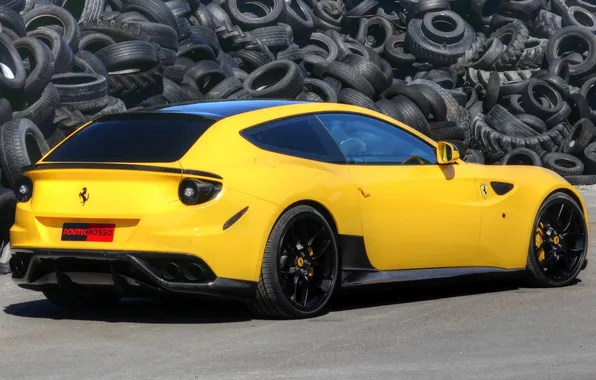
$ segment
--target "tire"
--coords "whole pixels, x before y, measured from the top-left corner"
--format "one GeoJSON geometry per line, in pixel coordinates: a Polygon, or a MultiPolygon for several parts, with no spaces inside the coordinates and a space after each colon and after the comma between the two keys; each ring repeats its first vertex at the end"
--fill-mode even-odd
{"type": "Polygon", "coordinates": [[[561,51],[562,44],[565,39],[579,40],[583,40],[588,51],[587,57],[577,64],[569,64],[569,74],[572,76],[579,76],[591,72],[596,64],[596,36],[590,32],[587,28],[576,26],[567,26],[555,32],[549,40],[547,47],[546,58],[549,63],[560,57],[566,52],[561,51]]]}
{"type": "Polygon", "coordinates": [[[476,61],[471,63],[471,67],[475,69],[482,70],[491,70],[495,69],[497,62],[501,56],[507,48],[498,38],[491,37],[484,42],[483,46],[484,52],[480,58],[476,61]]]}
{"type": "Polygon", "coordinates": [[[374,16],[367,19],[363,18],[361,19],[357,35],[356,40],[361,43],[372,48],[375,52],[379,54],[383,53],[386,40],[395,33],[395,29],[390,20],[380,16],[374,16]]]}
{"type": "Polygon", "coordinates": [[[313,78],[306,78],[304,81],[304,89],[309,92],[314,93],[320,97],[324,102],[338,103],[338,93],[335,92],[334,88],[325,81],[313,78]]]}
{"type": "Polygon", "coordinates": [[[254,29],[258,27],[262,27],[274,25],[285,18],[286,10],[286,6],[284,0],[274,0],[270,2],[271,6],[265,16],[261,17],[251,17],[243,13],[239,8],[242,3],[237,0],[227,0],[225,3],[229,16],[235,24],[247,29],[254,29]]]}
{"type": "Polygon", "coordinates": [[[227,98],[234,93],[242,89],[243,89],[243,84],[239,79],[234,76],[227,78],[223,80],[215,86],[207,93],[205,94],[205,98],[214,100],[227,98]]]}
{"type": "Polygon", "coordinates": [[[68,10],[75,18],[79,22],[85,22],[100,19],[106,7],[106,0],[77,0],[73,1],[62,1],[62,7],[68,10]]]}
{"type": "Polygon", "coordinates": [[[336,287],[339,270],[339,252],[336,233],[322,214],[311,206],[303,205],[297,205],[283,213],[275,224],[268,238],[262,262],[261,270],[255,300],[249,303],[251,310],[259,316],[271,318],[288,318],[293,319],[314,317],[322,312],[332,296],[336,287]],[[333,276],[327,292],[321,301],[316,305],[308,310],[300,309],[290,301],[283,290],[278,269],[280,260],[278,247],[282,244],[285,233],[293,224],[302,218],[310,218],[319,223],[329,238],[329,244],[331,248],[330,258],[332,262],[330,269],[333,276]]]}
{"type": "Polygon", "coordinates": [[[0,7],[0,23],[2,26],[2,32],[5,33],[7,29],[11,31],[18,37],[24,37],[26,34],[26,30],[25,25],[21,16],[13,10],[9,8],[4,7],[0,7]]]}
{"type": "MultiPolygon", "coordinates": [[[[438,141],[442,141],[455,139],[459,139],[464,140],[465,136],[464,130],[454,122],[448,121],[429,123],[430,129],[430,136],[433,140],[438,141]]],[[[459,154],[463,157],[462,153],[459,154]]]]}
{"type": "Polygon", "coordinates": [[[537,166],[541,167],[542,163],[539,155],[535,152],[527,148],[517,148],[512,150],[505,154],[501,161],[501,165],[522,165],[537,166]]]}
{"type": "Polygon", "coordinates": [[[0,165],[6,182],[13,188],[18,178],[21,176],[23,167],[35,163],[50,150],[43,135],[36,125],[31,120],[25,119],[16,119],[4,124],[0,131],[0,165]]]}
{"type": "Polygon", "coordinates": [[[284,20],[283,20],[286,24],[290,25],[295,32],[309,32],[314,30],[315,26],[315,17],[313,11],[306,3],[301,0],[293,0],[287,4],[286,9],[286,15],[284,20]]]}
{"type": "Polygon", "coordinates": [[[570,6],[567,10],[562,16],[562,26],[573,26],[584,27],[591,31],[592,33],[596,33],[596,16],[585,9],[586,8],[575,6],[570,6]]]}
{"type": "Polygon", "coordinates": [[[91,73],[100,75],[108,79],[108,73],[107,69],[101,60],[94,54],[84,50],[79,50],[74,58],[75,62],[75,67],[72,72],[91,73]]]}
{"type": "Polygon", "coordinates": [[[146,71],[156,66],[159,62],[156,50],[154,45],[146,41],[127,41],[113,44],[105,47],[94,53],[104,64],[109,72],[113,72],[134,69],[138,69],[141,71],[146,71]]]}
{"type": "Polygon", "coordinates": [[[560,94],[545,82],[540,80],[532,80],[525,88],[522,94],[523,107],[527,112],[544,120],[548,119],[559,112],[563,106],[563,100],[560,94]],[[545,108],[538,99],[545,98],[549,100],[548,104],[545,108]]]}
{"type": "Polygon", "coordinates": [[[102,109],[108,105],[108,87],[106,78],[98,74],[88,73],[68,73],[66,74],[59,74],[52,77],[52,82],[57,88],[60,95],[60,104],[74,110],[78,110],[82,112],[96,112],[102,109]]]}
{"type": "Polygon", "coordinates": [[[182,83],[187,67],[179,65],[172,65],[164,68],[163,76],[168,79],[178,84],[182,83]]]}
{"type": "Polygon", "coordinates": [[[35,38],[43,42],[51,49],[54,62],[54,74],[59,74],[69,72],[74,68],[74,53],[66,41],[62,38],[58,32],[50,29],[39,29],[27,33],[27,36],[35,38]]]}
{"type": "Polygon", "coordinates": [[[38,126],[47,121],[53,120],[54,113],[60,102],[60,95],[57,89],[52,83],[48,83],[48,84],[35,101],[30,104],[25,108],[21,110],[14,110],[12,117],[14,119],[18,119],[23,118],[28,119],[38,126]]]}
{"type": "Polygon", "coordinates": [[[463,158],[463,161],[469,163],[485,164],[485,160],[484,156],[481,151],[473,149],[468,149],[466,153],[463,158]]]}
{"type": "Polygon", "coordinates": [[[552,152],[544,155],[543,160],[545,167],[554,171],[563,177],[571,175],[579,175],[583,173],[584,169],[584,165],[582,161],[578,158],[569,154],[556,152],[552,152]]]}
{"type": "Polygon", "coordinates": [[[16,48],[13,46],[13,42],[5,34],[0,34],[0,52],[3,56],[0,59],[2,63],[7,67],[3,70],[8,70],[12,72],[12,79],[4,75],[0,75],[0,92],[2,92],[2,97],[7,97],[7,95],[16,94],[21,92],[25,86],[26,80],[26,72],[20,55],[16,48]]]}
{"type": "Polygon", "coordinates": [[[529,32],[525,25],[520,20],[515,20],[500,28],[495,32],[494,37],[501,40],[506,45],[506,49],[496,62],[496,68],[500,70],[511,69],[515,68],[517,62],[521,56],[525,47],[526,42],[529,37],[529,32]],[[502,39],[509,40],[506,44],[502,39]]]}
{"type": "Polygon", "coordinates": [[[384,48],[383,53],[384,57],[394,65],[406,65],[414,63],[417,60],[415,56],[411,54],[404,51],[405,43],[405,34],[397,34],[386,39],[384,48]]]}
{"type": "Polygon", "coordinates": [[[423,62],[429,62],[437,67],[446,66],[456,63],[459,58],[470,48],[476,39],[476,35],[472,27],[468,24],[458,15],[449,11],[444,11],[449,13],[457,23],[464,25],[464,32],[457,41],[450,42],[436,42],[424,33],[423,24],[426,19],[434,17],[435,12],[427,13],[422,20],[418,19],[413,19],[409,22],[406,35],[406,44],[413,55],[423,62]]]}
{"type": "MultiPolygon", "coordinates": [[[[587,228],[582,208],[571,196],[561,192],[555,192],[545,200],[539,209],[533,225],[532,234],[529,244],[529,249],[526,267],[528,271],[527,281],[529,285],[541,287],[560,287],[569,285],[574,282],[581,269],[587,253],[588,248],[586,239],[582,251],[575,260],[573,268],[569,270],[569,277],[559,280],[549,278],[540,267],[539,259],[535,253],[536,233],[541,224],[540,216],[551,207],[561,204],[563,208],[566,206],[571,207],[574,213],[578,217],[574,219],[572,223],[576,224],[579,230],[583,231],[584,236],[587,236],[587,228]]],[[[550,253],[545,251],[545,262],[546,260],[546,254],[550,253]]]]}
{"type": "Polygon", "coordinates": [[[124,12],[137,12],[142,14],[152,22],[166,25],[175,30],[177,36],[179,35],[178,24],[174,15],[170,8],[164,4],[164,2],[160,0],[128,0],[124,9],[124,12]]]}
{"type": "Polygon", "coordinates": [[[405,96],[399,95],[391,99],[398,107],[400,117],[395,119],[413,128],[427,136],[431,136],[431,130],[427,120],[415,103],[405,96]]]}
{"type": "Polygon", "coordinates": [[[549,38],[557,32],[562,26],[562,17],[556,14],[545,9],[542,9],[538,14],[536,18],[532,23],[532,30],[533,34],[537,37],[544,38],[549,38]]]}
{"type": "Polygon", "coordinates": [[[586,148],[596,137],[596,128],[590,119],[580,119],[572,128],[570,133],[566,137],[561,148],[561,152],[576,155],[581,154],[586,148]]]}
{"type": "Polygon", "coordinates": [[[544,57],[546,53],[546,48],[549,40],[545,39],[529,38],[525,43],[525,47],[517,63],[516,62],[516,67],[522,69],[536,69],[541,67],[543,62],[544,57]]]}
{"type": "Polygon", "coordinates": [[[80,40],[80,31],[79,26],[73,15],[66,10],[57,6],[49,5],[35,8],[26,14],[23,18],[27,31],[32,31],[39,28],[49,26],[48,21],[58,22],[63,27],[62,37],[72,49],[73,53],[77,53],[80,40]]]}
{"type": "Polygon", "coordinates": [[[54,62],[52,53],[48,47],[42,42],[37,39],[30,37],[23,37],[13,42],[13,46],[17,49],[23,60],[28,58],[32,66],[31,71],[27,77],[23,91],[24,96],[26,100],[36,99],[49,83],[54,72],[54,62]]]}
{"type": "Polygon", "coordinates": [[[178,50],[178,36],[176,30],[168,25],[160,24],[153,22],[139,22],[135,21],[125,22],[114,20],[104,20],[100,19],[81,24],[83,30],[87,32],[92,31],[102,33],[118,41],[143,40],[157,44],[165,48],[173,50],[178,50]]]}
{"type": "Polygon", "coordinates": [[[500,105],[497,104],[487,113],[486,118],[487,123],[496,130],[506,135],[514,137],[529,137],[538,135],[538,133],[533,129],[525,124],[500,105]]]}
{"type": "Polygon", "coordinates": [[[117,42],[112,38],[102,33],[91,32],[82,37],[79,43],[79,52],[86,51],[95,54],[102,49],[108,46],[115,44],[117,42]]]}
{"type": "Polygon", "coordinates": [[[547,125],[543,120],[536,116],[528,114],[517,114],[516,117],[525,124],[531,128],[535,131],[540,134],[543,133],[547,131],[547,125]]]}
{"type": "Polygon", "coordinates": [[[339,96],[338,102],[344,104],[348,104],[360,107],[369,109],[374,111],[379,112],[379,110],[376,105],[374,101],[365,95],[356,90],[349,88],[345,88],[340,91],[339,96]]]}
{"type": "Polygon", "coordinates": [[[53,304],[62,308],[74,310],[89,309],[102,309],[108,307],[117,305],[121,298],[121,296],[117,294],[106,293],[79,295],[65,292],[57,288],[54,288],[48,289],[42,291],[45,297],[53,304]]]}
{"type": "Polygon", "coordinates": [[[248,91],[251,97],[258,98],[271,98],[278,97],[292,99],[296,98],[302,91],[304,84],[304,77],[297,64],[291,61],[275,61],[258,68],[247,76],[243,84],[244,89],[248,91]]]}
{"type": "Polygon", "coordinates": [[[324,68],[322,75],[326,76],[330,76],[340,81],[343,86],[352,88],[364,94],[371,99],[375,94],[375,90],[371,83],[365,78],[359,75],[356,69],[349,65],[338,61],[334,61],[324,68]]]}
{"type": "Polygon", "coordinates": [[[348,54],[340,60],[342,62],[352,67],[360,77],[365,78],[373,87],[376,93],[381,93],[389,87],[392,82],[392,78],[388,78],[383,72],[380,67],[358,55],[354,54],[348,54]]]}

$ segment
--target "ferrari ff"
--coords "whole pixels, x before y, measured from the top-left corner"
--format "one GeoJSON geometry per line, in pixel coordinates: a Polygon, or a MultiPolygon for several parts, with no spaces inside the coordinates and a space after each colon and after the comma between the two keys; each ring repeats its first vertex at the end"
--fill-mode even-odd
{"type": "Polygon", "coordinates": [[[352,105],[279,100],[233,100],[170,105],[100,117],[79,128],[33,165],[25,168],[15,190],[18,200],[14,224],[10,232],[12,277],[21,287],[42,292],[51,302],[64,307],[98,307],[117,303],[123,297],[172,293],[243,300],[258,316],[278,318],[308,318],[322,313],[333,294],[343,289],[374,284],[497,273],[522,273],[534,286],[555,287],[572,284],[587,264],[588,233],[586,208],[579,192],[557,173],[540,167],[484,165],[463,162],[453,144],[433,141],[416,130],[382,114],[352,105]]]}

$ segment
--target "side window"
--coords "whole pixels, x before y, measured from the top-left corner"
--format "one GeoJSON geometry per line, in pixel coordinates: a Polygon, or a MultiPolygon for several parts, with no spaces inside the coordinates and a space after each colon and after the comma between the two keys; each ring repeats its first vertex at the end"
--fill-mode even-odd
{"type": "Polygon", "coordinates": [[[435,149],[424,141],[402,129],[380,120],[374,118],[352,114],[334,113],[325,113],[317,115],[331,135],[350,164],[437,164],[435,149]]]}
{"type": "Polygon", "coordinates": [[[336,163],[345,163],[345,159],[336,145],[327,133],[324,128],[315,116],[307,115],[275,121],[267,124],[247,129],[241,132],[242,136],[259,148],[277,153],[283,154],[320,161],[336,163]]]}

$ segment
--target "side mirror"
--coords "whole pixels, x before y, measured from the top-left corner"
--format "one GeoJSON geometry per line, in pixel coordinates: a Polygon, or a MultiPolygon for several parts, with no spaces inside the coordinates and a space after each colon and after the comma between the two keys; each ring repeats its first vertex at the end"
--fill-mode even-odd
{"type": "Polygon", "coordinates": [[[437,151],[437,158],[438,164],[451,164],[455,162],[460,159],[459,152],[455,146],[449,143],[440,141],[442,142],[438,142],[437,151]]]}

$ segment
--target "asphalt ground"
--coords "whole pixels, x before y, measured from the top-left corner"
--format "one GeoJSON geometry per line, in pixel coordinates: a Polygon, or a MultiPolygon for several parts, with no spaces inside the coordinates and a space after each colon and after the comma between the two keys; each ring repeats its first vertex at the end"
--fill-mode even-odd
{"type": "MultiPolygon", "coordinates": [[[[516,281],[498,281],[418,287],[402,286],[361,294],[347,294],[334,300],[329,313],[314,319],[298,321],[253,320],[243,306],[231,303],[187,301],[165,302],[134,300],[125,302],[117,308],[95,313],[68,312],[51,305],[40,294],[23,290],[12,284],[9,275],[0,276],[0,379],[356,379],[488,379],[596,380],[596,272],[591,263],[574,286],[557,289],[539,289],[520,287],[516,281]]],[[[591,215],[596,216],[596,192],[586,191],[585,197],[591,215]]],[[[595,257],[596,238],[591,240],[590,256],[595,257]]],[[[596,223],[591,223],[592,236],[596,236],[596,223]]]]}

